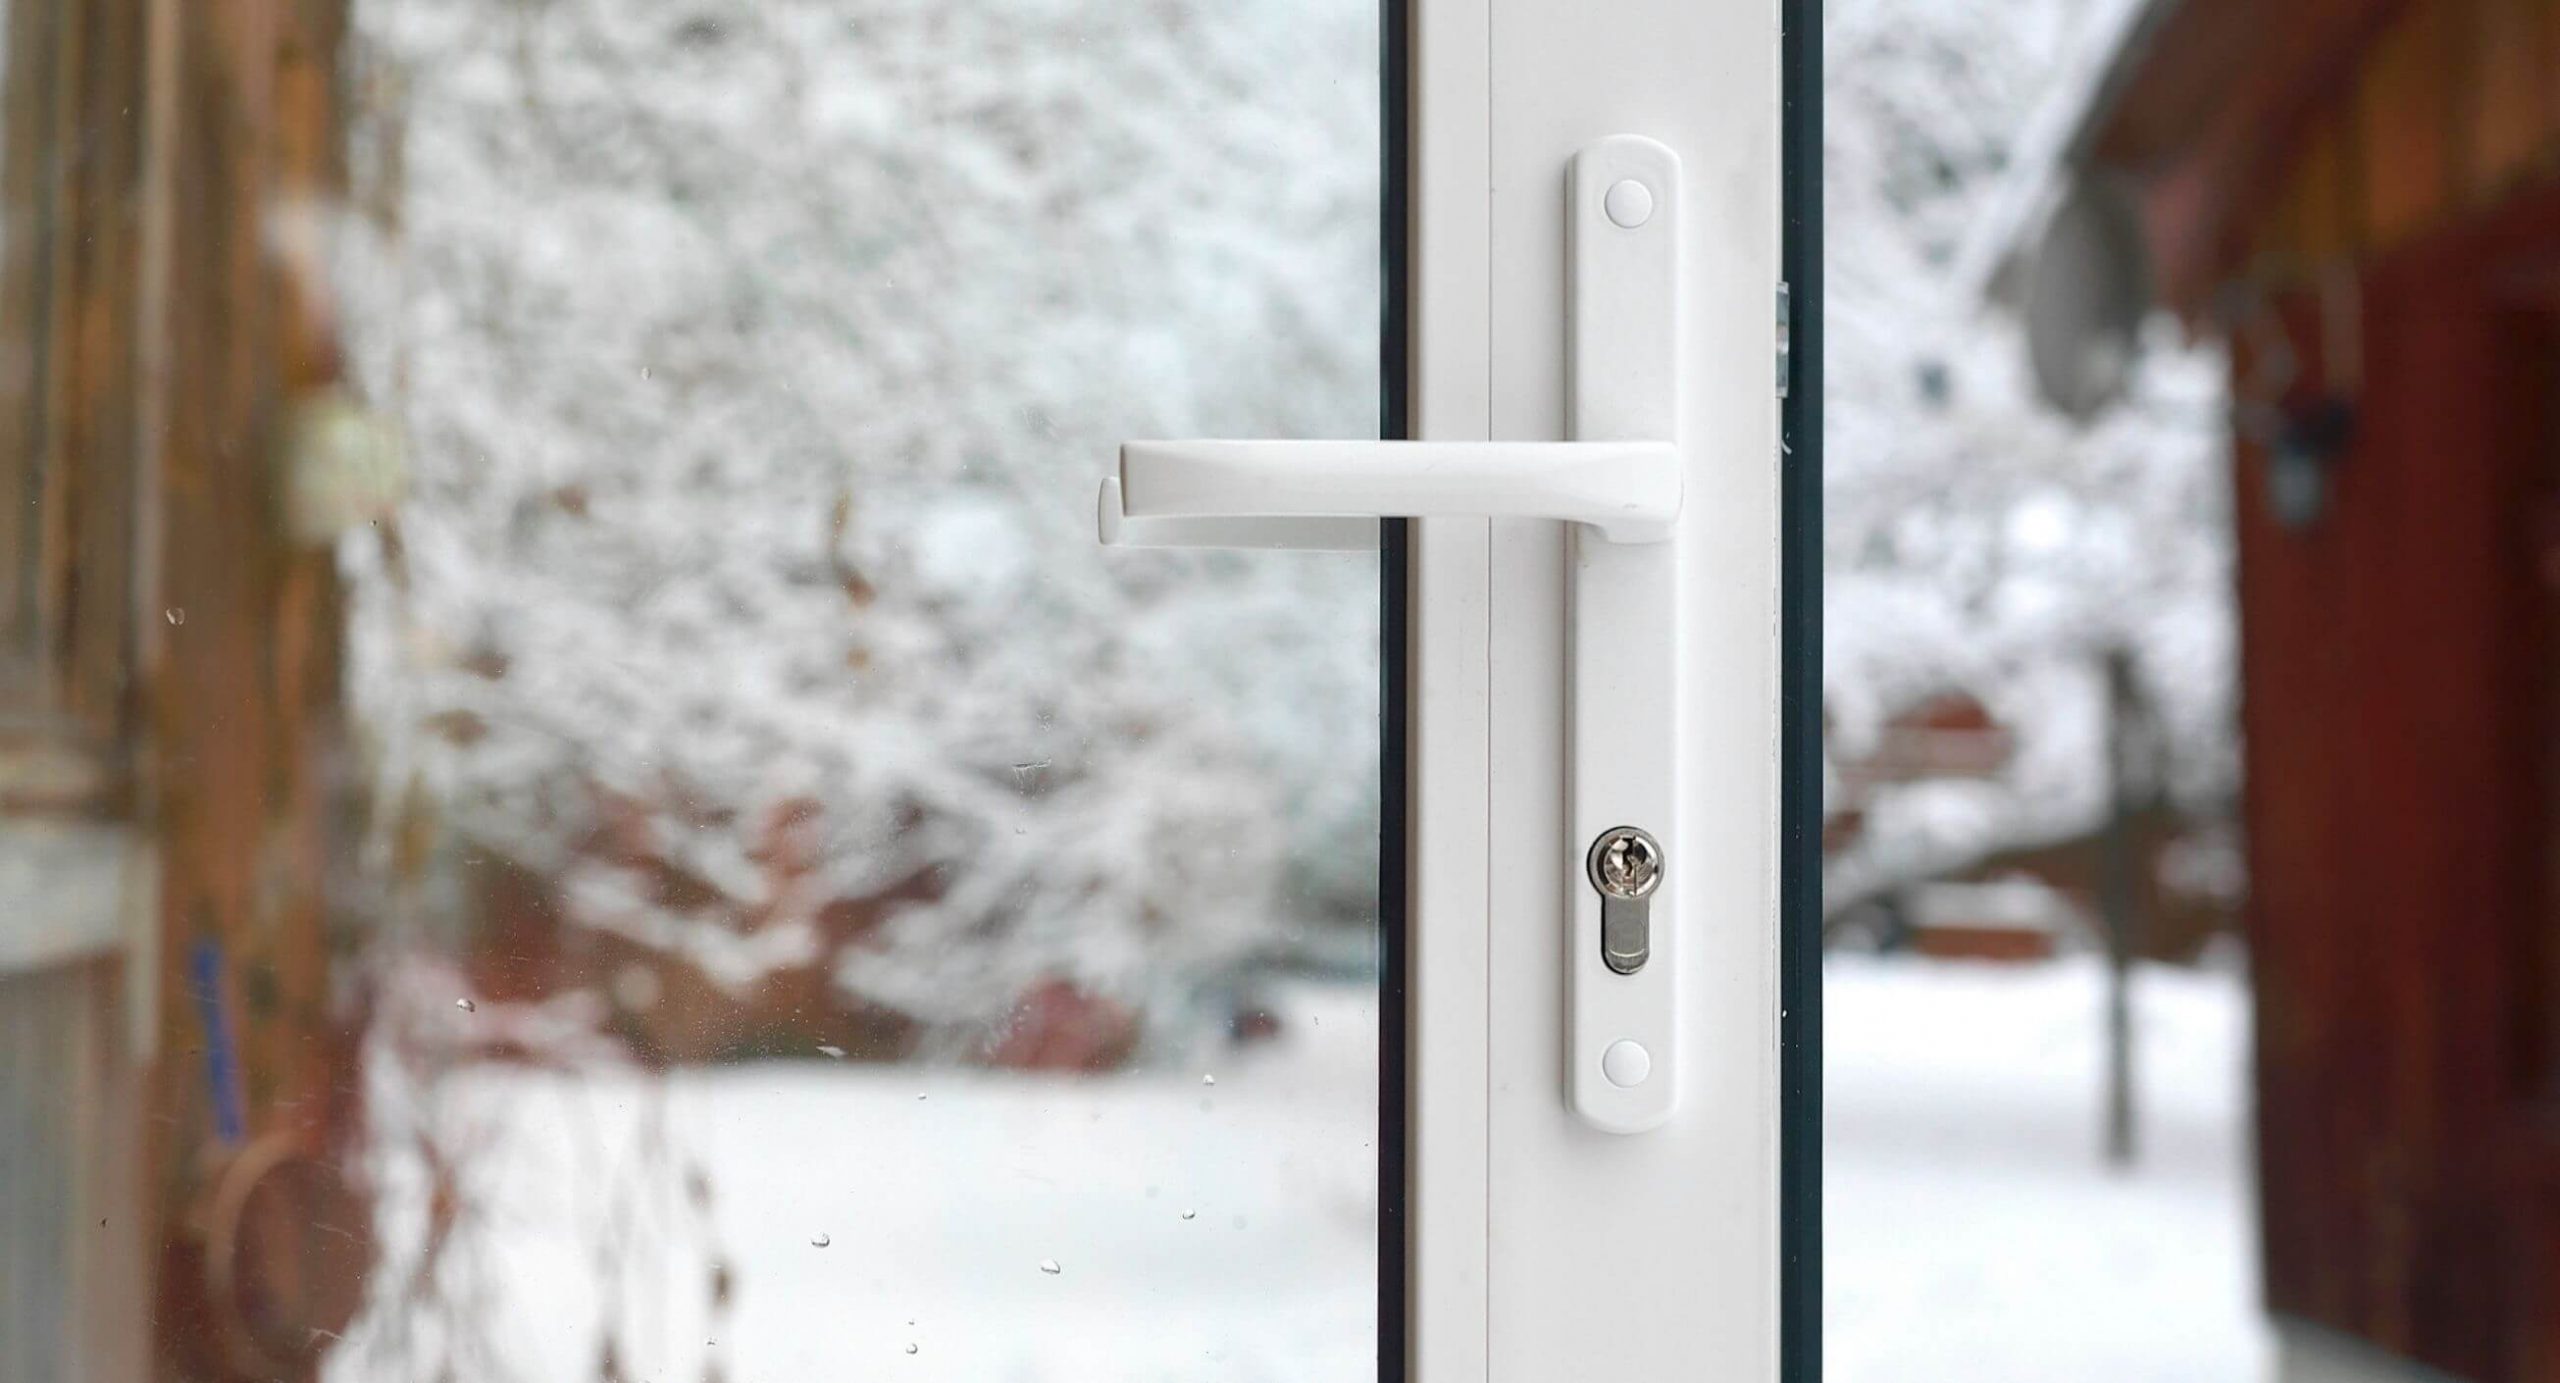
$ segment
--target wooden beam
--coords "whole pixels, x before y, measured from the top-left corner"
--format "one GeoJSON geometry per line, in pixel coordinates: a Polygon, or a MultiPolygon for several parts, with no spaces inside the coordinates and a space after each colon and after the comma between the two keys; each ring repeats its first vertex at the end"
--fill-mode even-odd
{"type": "Polygon", "coordinates": [[[2097,163],[2129,172],[2142,184],[2157,273],[2169,303],[2191,319],[2202,315],[2215,285],[2242,267],[2259,245],[2258,226],[2280,196],[2301,143],[2330,104],[2326,96],[2349,85],[2363,50],[2412,0],[2188,0],[2163,25],[2131,79],[2097,127],[2089,156],[2097,163]]]}
{"type": "Polygon", "coordinates": [[[0,710],[33,710],[40,695],[34,596],[38,545],[31,506],[39,476],[48,333],[44,329],[52,228],[53,30],[58,18],[55,0],[24,0],[6,7],[6,66],[0,66],[0,323],[10,324],[0,335],[0,710]]]}
{"type": "Polygon", "coordinates": [[[2348,91],[2363,200],[2363,219],[2376,247],[2388,247],[2445,222],[2457,207],[2455,88],[2462,53],[2453,7],[2440,1],[2405,10],[2354,69],[2348,91]]]}
{"type": "Polygon", "coordinates": [[[2550,144],[2552,120],[2546,94],[2554,70],[2551,22],[2556,8],[2547,0],[2469,0],[2467,16],[2470,42],[2467,79],[2458,87],[2463,94],[2464,178],[2468,200],[2477,206],[2495,199],[2522,177],[2550,144]]]}

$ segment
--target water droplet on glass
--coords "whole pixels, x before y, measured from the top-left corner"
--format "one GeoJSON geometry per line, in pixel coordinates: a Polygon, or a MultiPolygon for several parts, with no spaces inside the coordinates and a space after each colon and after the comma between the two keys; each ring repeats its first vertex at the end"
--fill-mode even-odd
{"type": "Polygon", "coordinates": [[[647,366],[643,366],[640,371],[641,377],[645,380],[649,380],[654,378],[654,372],[652,367],[647,366]]]}
{"type": "Polygon", "coordinates": [[[830,1234],[823,1232],[819,1232],[812,1237],[810,1242],[814,1247],[823,1248],[828,1247],[832,1242],[830,1234]]]}
{"type": "Polygon", "coordinates": [[[904,1352],[909,1355],[915,1355],[919,1353],[919,1345],[914,1342],[908,1342],[904,1348],[904,1352]]]}
{"type": "Polygon", "coordinates": [[[179,626],[184,624],[186,619],[186,611],[181,607],[171,607],[164,612],[167,622],[173,626],[179,626]]]}
{"type": "Polygon", "coordinates": [[[457,998],[454,1007],[465,1012],[476,1012],[476,1004],[470,998],[457,998]]]}
{"type": "Polygon", "coordinates": [[[822,1044],[816,1049],[822,1054],[830,1058],[840,1060],[844,1058],[846,1054],[845,1049],[834,1045],[822,1044]]]}
{"type": "Polygon", "coordinates": [[[1213,1086],[1217,1083],[1214,1074],[1208,1073],[1204,1073],[1201,1078],[1201,1084],[1205,1086],[1213,1086]]]}
{"type": "Polygon", "coordinates": [[[1180,1212],[1180,1219],[1187,1221],[1195,1219],[1197,1214],[1196,1210],[1190,1209],[1185,1209],[1180,1212]]]}
{"type": "Polygon", "coordinates": [[[1063,1270],[1062,1265],[1053,1259],[1045,1258],[1040,1261],[1039,1268],[1042,1273],[1055,1276],[1061,1274],[1063,1270]]]}

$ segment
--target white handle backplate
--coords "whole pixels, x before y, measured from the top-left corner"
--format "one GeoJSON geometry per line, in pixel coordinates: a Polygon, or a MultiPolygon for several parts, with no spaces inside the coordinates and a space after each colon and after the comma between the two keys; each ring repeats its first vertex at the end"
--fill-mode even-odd
{"type": "MultiPolygon", "coordinates": [[[[1625,1134],[1658,1127],[1671,1117],[1680,1091],[1677,896],[1683,885],[1683,837],[1676,819],[1678,543],[1608,543],[1578,524],[1568,530],[1568,913],[1566,1089],[1574,1109],[1598,1128],[1625,1134]],[[1601,897],[1586,872],[1586,851],[1601,834],[1622,825],[1647,831],[1665,846],[1662,880],[1649,900],[1651,957],[1632,974],[1617,974],[1602,960],[1601,897]],[[1611,1047],[1624,1042],[1642,1050],[1642,1079],[1621,1086],[1610,1076],[1637,1063],[1606,1060],[1611,1047]]],[[[1677,155],[1657,141],[1620,134],[1585,147],[1574,160],[1568,182],[1568,427],[1584,444],[1641,438],[1679,443],[1680,178],[1677,155]]]]}

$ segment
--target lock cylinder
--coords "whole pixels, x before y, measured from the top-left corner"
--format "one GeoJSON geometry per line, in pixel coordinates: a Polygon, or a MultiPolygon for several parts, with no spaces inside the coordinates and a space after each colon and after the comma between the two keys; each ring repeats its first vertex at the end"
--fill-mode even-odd
{"type": "Polygon", "coordinates": [[[1651,955],[1649,900],[1662,882],[1664,856],[1657,840],[1639,828],[1622,826],[1603,832],[1593,843],[1586,856],[1586,875],[1602,901],[1600,936],[1603,962],[1617,975],[1632,975],[1643,967],[1651,955]]]}

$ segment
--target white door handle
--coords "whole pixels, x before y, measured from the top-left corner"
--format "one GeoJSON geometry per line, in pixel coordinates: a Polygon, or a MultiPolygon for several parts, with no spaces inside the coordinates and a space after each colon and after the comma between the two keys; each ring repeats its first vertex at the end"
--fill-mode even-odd
{"type": "Polygon", "coordinates": [[[1122,445],[1117,476],[1103,482],[1102,541],[1121,545],[1373,547],[1376,518],[1461,516],[1553,519],[1590,525],[1612,543],[1666,542],[1680,510],[1683,480],[1678,449],[1668,441],[1476,442],[1187,440],[1130,442],[1122,445]]]}
{"type": "Polygon", "coordinates": [[[1565,1099],[1586,1122],[1613,1133],[1637,1133],[1668,1121],[1680,1097],[1677,897],[1682,869],[1674,774],[1680,693],[1676,658],[1678,533],[1689,466],[1679,435],[1680,178],[1677,155],[1653,140],[1619,134],[1585,147],[1571,163],[1568,194],[1570,442],[1143,441],[1126,443],[1099,499],[1099,535],[1107,545],[1354,549],[1375,547],[1378,518],[1463,516],[1562,520],[1568,525],[1568,784],[1562,939],[1568,947],[1565,1099]]]}

